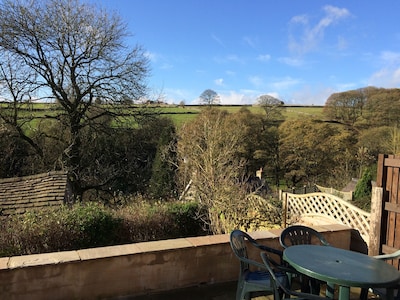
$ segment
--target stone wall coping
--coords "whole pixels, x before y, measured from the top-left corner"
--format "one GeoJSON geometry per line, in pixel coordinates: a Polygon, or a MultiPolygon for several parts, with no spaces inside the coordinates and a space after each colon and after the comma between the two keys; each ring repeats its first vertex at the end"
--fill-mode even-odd
{"type": "Polygon", "coordinates": [[[0,270],[4,270],[8,269],[8,265],[10,258],[11,257],[4,257],[0,258],[0,270]]]}
{"type": "Polygon", "coordinates": [[[144,252],[135,244],[126,244],[124,245],[120,245],[103,247],[84,249],[77,251],[79,256],[81,260],[88,260],[106,258],[129,255],[135,254],[144,252]]]}
{"type": "MultiPolygon", "coordinates": [[[[119,256],[123,256],[147,252],[156,252],[180,249],[196,247],[219,244],[224,244],[229,243],[229,234],[223,234],[221,235],[216,235],[202,236],[183,238],[144,242],[95,248],[84,249],[75,251],[68,251],[47,253],[7,257],[0,258],[0,270],[39,266],[42,265],[50,265],[66,263],[89,260],[107,258],[119,256]]],[[[271,229],[251,232],[251,236],[256,239],[273,239],[278,237],[283,229],[271,229]]],[[[339,224],[332,224],[320,226],[312,226],[320,232],[327,232],[344,230],[348,230],[347,226],[339,224]]]]}
{"type": "Polygon", "coordinates": [[[179,239],[174,239],[155,241],[136,243],[136,246],[143,252],[155,252],[169,250],[175,249],[188,248],[193,247],[193,245],[185,238],[177,238],[179,239]]]}
{"type": "Polygon", "coordinates": [[[204,236],[190,237],[186,238],[188,242],[192,244],[195,247],[204,246],[212,244],[216,244],[227,243],[229,242],[229,234],[224,234],[220,235],[214,235],[204,236]]]}
{"type": "Polygon", "coordinates": [[[11,269],[17,268],[38,266],[43,265],[58,264],[71,262],[80,261],[80,258],[77,251],[67,251],[63,252],[56,252],[40,254],[35,254],[22,256],[18,256],[10,257],[8,264],[8,268],[11,269]]]}

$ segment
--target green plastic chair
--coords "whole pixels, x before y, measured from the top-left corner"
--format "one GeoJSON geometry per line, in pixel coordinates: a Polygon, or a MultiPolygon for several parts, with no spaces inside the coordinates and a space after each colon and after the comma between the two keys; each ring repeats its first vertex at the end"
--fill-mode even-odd
{"type": "MultiPolygon", "coordinates": [[[[382,288],[372,288],[370,289],[362,289],[360,295],[360,299],[362,300],[366,300],[368,297],[368,291],[378,296],[382,299],[386,299],[386,289],[382,288]]],[[[374,256],[374,257],[378,259],[387,261],[390,260],[396,260],[400,259],[400,250],[398,250],[392,253],[374,256]]],[[[399,290],[400,286],[400,281],[398,284],[398,289],[394,289],[394,299],[396,300],[400,300],[400,294],[399,290]]]]}
{"type": "MultiPolygon", "coordinates": [[[[315,242],[325,246],[330,246],[329,242],[324,238],[322,234],[310,227],[302,225],[294,225],[286,228],[282,231],[280,236],[279,241],[282,247],[286,249],[291,246],[296,245],[312,244],[315,242]]],[[[302,292],[311,292],[314,294],[319,294],[320,288],[322,282],[304,275],[300,275],[300,279],[302,286],[302,292]]],[[[292,281],[292,278],[289,279],[292,281]]]]}
{"type": "Polygon", "coordinates": [[[282,247],[286,248],[293,245],[297,245],[312,244],[316,240],[322,245],[326,246],[330,246],[327,240],[317,231],[312,228],[302,225],[294,225],[288,227],[283,230],[280,236],[279,240],[282,247]]]}
{"type": "MultiPolygon", "coordinates": [[[[277,255],[281,260],[282,256],[282,251],[258,244],[249,234],[240,230],[233,230],[230,235],[230,244],[235,256],[239,259],[240,263],[239,277],[238,280],[236,296],[236,300],[250,299],[253,293],[258,292],[264,295],[274,295],[274,289],[269,272],[266,269],[262,263],[249,258],[248,254],[249,252],[248,246],[254,247],[258,253],[265,251],[269,253],[277,255]]],[[[282,280],[286,280],[286,274],[282,272],[283,273],[277,275],[277,278],[282,278],[282,280]]]]}
{"type": "Polygon", "coordinates": [[[269,273],[274,290],[274,300],[280,300],[289,299],[294,296],[298,300],[302,299],[317,300],[326,300],[327,298],[318,295],[296,291],[291,289],[291,287],[287,284],[288,280],[283,280],[277,277],[277,275],[282,273],[286,275],[287,274],[286,269],[278,264],[272,259],[269,257],[267,253],[263,252],[261,255],[262,260],[265,266],[269,273]]]}

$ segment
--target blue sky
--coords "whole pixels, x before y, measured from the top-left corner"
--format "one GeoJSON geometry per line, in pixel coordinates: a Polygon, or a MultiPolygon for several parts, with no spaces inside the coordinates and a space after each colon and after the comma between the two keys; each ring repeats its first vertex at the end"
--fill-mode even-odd
{"type": "Polygon", "coordinates": [[[392,88],[398,88],[400,84],[400,1],[394,0],[368,1],[364,0],[338,1],[308,0],[169,0],[95,0],[102,6],[119,13],[127,23],[132,36],[128,43],[142,45],[150,59],[151,72],[148,82],[152,97],[162,96],[165,102],[174,103],[197,104],[200,94],[207,89],[212,89],[220,95],[222,104],[254,104],[258,96],[268,94],[278,98],[288,104],[311,105],[323,105],[328,97],[333,93],[369,86],[392,88]]]}

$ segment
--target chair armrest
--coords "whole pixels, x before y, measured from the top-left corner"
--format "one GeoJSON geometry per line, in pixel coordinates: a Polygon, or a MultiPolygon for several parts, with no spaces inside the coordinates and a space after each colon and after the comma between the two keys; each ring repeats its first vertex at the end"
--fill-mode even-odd
{"type": "Polygon", "coordinates": [[[400,258],[400,250],[398,250],[394,252],[393,253],[380,255],[375,256],[373,257],[381,260],[388,260],[393,259],[400,258]]]}
{"type": "Polygon", "coordinates": [[[287,263],[281,264],[283,263],[278,263],[268,255],[268,259],[272,266],[273,264],[274,268],[278,270],[287,273],[285,274],[290,273],[299,275],[301,274],[300,272],[296,270],[288,264],[287,263]]]}
{"type": "Polygon", "coordinates": [[[261,263],[251,259],[243,257],[242,257],[239,259],[243,262],[248,263],[248,264],[259,268],[259,269],[266,270],[266,269],[265,265],[261,263]]]}
{"type": "Polygon", "coordinates": [[[322,236],[321,235],[321,240],[320,238],[321,243],[325,246],[331,246],[329,242],[322,236]]]}
{"type": "Polygon", "coordinates": [[[263,251],[272,253],[278,255],[281,259],[283,256],[283,251],[272,248],[264,245],[256,244],[255,246],[261,250],[263,251]]]}

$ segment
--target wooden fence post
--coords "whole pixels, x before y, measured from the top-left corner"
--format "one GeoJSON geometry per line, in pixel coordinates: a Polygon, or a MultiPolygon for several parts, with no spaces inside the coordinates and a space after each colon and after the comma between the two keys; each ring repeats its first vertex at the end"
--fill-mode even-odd
{"type": "Polygon", "coordinates": [[[368,255],[374,256],[380,254],[380,247],[381,243],[380,238],[381,227],[382,213],[382,209],[383,187],[373,187],[371,197],[371,208],[370,223],[369,242],[368,255]]]}
{"type": "Polygon", "coordinates": [[[279,197],[281,202],[282,200],[282,210],[283,214],[282,221],[282,228],[286,228],[287,224],[287,209],[288,211],[287,204],[287,193],[282,191],[283,190],[279,190],[279,197]]]}

